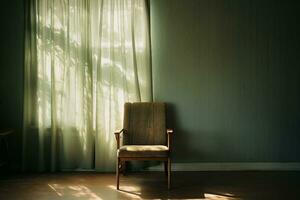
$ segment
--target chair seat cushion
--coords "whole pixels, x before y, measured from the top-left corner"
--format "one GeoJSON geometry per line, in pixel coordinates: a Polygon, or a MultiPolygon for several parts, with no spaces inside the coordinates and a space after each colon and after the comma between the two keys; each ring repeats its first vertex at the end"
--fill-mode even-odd
{"type": "Polygon", "coordinates": [[[118,157],[168,157],[169,150],[167,146],[161,145],[125,145],[120,147],[117,153],[118,155],[118,157]]]}

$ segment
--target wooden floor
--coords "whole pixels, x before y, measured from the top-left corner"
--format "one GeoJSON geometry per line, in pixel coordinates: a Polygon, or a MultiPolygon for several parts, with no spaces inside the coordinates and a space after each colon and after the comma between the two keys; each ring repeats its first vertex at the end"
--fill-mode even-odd
{"type": "Polygon", "coordinates": [[[260,199],[265,200],[269,199],[294,200],[300,199],[300,172],[173,172],[173,188],[168,192],[165,176],[162,172],[132,173],[121,177],[120,187],[121,191],[115,190],[115,175],[90,172],[76,172],[72,173],[36,174],[3,175],[0,179],[0,200],[13,200],[17,199],[24,200],[45,200],[70,199],[79,200],[83,199],[90,200],[99,200],[106,199],[110,200],[119,199],[197,199],[224,200],[235,200],[239,199],[246,200],[256,200],[260,199]]]}

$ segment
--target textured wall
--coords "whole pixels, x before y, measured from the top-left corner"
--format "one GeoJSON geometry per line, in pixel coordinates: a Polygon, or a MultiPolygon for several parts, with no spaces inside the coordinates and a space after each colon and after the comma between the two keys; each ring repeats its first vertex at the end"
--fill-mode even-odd
{"type": "MultiPolygon", "coordinates": [[[[300,63],[299,59],[300,45],[299,15],[300,5],[296,1],[220,0],[150,0],[154,89],[154,98],[158,101],[171,102],[169,123],[173,125],[176,130],[175,141],[175,158],[176,162],[221,161],[227,162],[238,161],[300,161],[300,97],[299,93],[300,77],[300,63]]],[[[14,161],[14,167],[17,167],[21,157],[21,128],[22,124],[24,37],[24,1],[18,0],[6,0],[1,3],[0,60],[0,127],[14,127],[19,131],[13,136],[11,144],[14,161]]]]}
{"type": "Polygon", "coordinates": [[[169,124],[176,129],[174,141],[175,151],[174,157],[177,162],[199,162],[203,161],[214,162],[269,162],[300,161],[300,97],[299,92],[300,80],[299,76],[300,68],[300,39],[299,35],[300,7],[297,1],[226,0],[150,0],[154,99],[171,103],[169,110],[169,124]]]}

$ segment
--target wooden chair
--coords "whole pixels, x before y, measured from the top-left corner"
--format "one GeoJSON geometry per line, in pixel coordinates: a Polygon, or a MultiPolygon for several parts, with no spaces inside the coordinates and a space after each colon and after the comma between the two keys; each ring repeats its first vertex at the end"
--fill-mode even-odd
{"type": "Polygon", "coordinates": [[[117,155],[116,174],[117,188],[119,191],[119,182],[120,176],[119,176],[121,168],[125,170],[125,165],[126,161],[139,160],[144,161],[148,160],[163,161],[168,182],[168,189],[170,189],[171,183],[171,161],[170,157],[171,147],[171,142],[173,130],[171,129],[166,129],[166,109],[165,103],[125,103],[124,108],[123,130],[114,133],[117,141],[117,155]],[[122,141],[120,136],[122,132],[123,134],[122,141]]]}

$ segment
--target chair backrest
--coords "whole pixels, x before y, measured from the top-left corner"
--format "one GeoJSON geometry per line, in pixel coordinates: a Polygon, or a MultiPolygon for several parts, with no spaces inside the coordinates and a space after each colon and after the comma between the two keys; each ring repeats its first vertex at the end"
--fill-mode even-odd
{"type": "Polygon", "coordinates": [[[124,134],[123,144],[141,145],[143,144],[162,145],[166,145],[166,114],[165,103],[140,102],[138,103],[125,103],[124,110],[124,116],[123,127],[127,130],[127,134],[124,134]]]}

